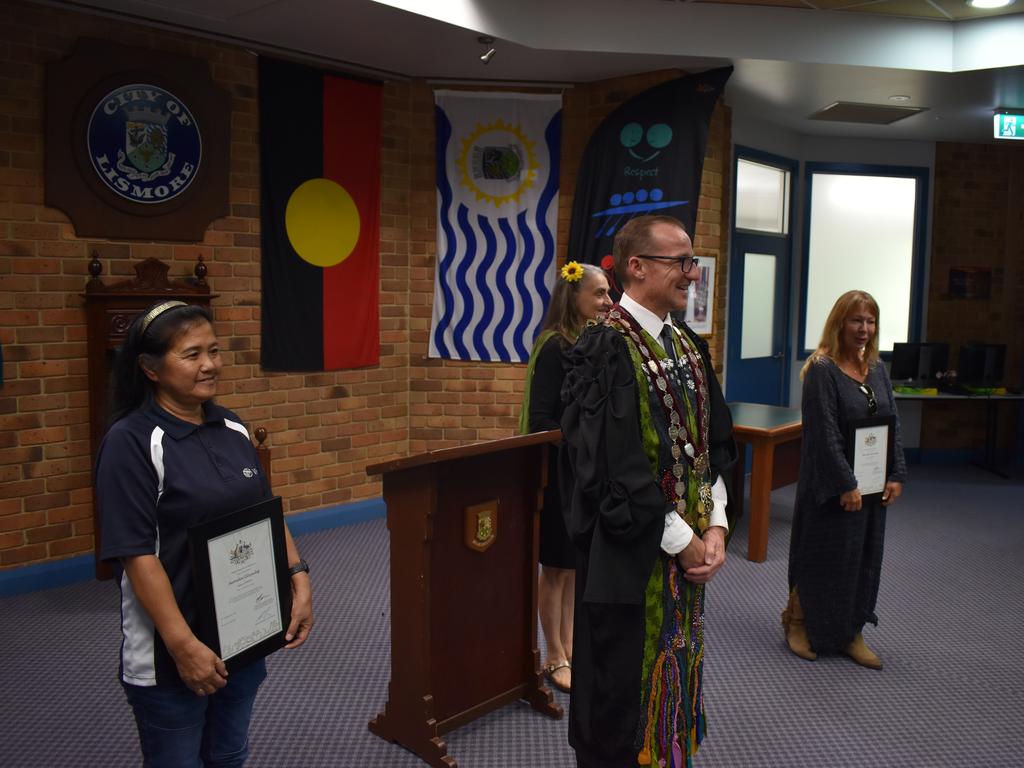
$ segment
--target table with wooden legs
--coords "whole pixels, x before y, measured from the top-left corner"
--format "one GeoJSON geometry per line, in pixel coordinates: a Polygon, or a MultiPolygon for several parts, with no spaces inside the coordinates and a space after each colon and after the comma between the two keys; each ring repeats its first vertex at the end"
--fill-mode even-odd
{"type": "Polygon", "coordinates": [[[799,470],[802,426],[800,409],[749,403],[728,403],[733,419],[733,435],[740,448],[740,457],[734,467],[730,493],[730,503],[738,520],[744,511],[745,444],[752,446],[752,462],[750,492],[748,556],[750,561],[762,562],[766,559],[771,490],[797,481],[799,470]]]}

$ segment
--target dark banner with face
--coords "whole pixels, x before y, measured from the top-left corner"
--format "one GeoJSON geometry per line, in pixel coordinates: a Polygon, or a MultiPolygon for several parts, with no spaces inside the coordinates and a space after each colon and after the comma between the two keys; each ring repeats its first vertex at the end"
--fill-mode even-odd
{"type": "Polygon", "coordinates": [[[617,230],[633,217],[641,215],[671,215],[681,220],[691,237],[694,231],[707,134],[712,112],[733,67],[724,67],[666,82],[641,93],[620,106],[603,121],[587,144],[576,185],[567,258],[599,265],[603,257],[611,253],[613,240],[617,230]]]}

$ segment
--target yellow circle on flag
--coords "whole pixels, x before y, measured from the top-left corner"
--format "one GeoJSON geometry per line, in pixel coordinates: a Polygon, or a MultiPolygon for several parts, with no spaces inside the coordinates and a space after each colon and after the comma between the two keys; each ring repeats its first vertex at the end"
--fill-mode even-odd
{"type": "Polygon", "coordinates": [[[302,183],[290,196],[285,210],[285,227],[288,238],[296,252],[302,259],[315,266],[330,267],[342,262],[351,254],[359,239],[360,221],[358,209],[351,195],[338,183],[326,178],[315,178],[302,183]]]}

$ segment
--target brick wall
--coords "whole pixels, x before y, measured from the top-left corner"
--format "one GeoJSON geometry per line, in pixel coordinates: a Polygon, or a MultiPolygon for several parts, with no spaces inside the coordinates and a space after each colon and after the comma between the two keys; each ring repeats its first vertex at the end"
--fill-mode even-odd
{"type": "MultiPolygon", "coordinates": [[[[525,366],[430,360],[426,358],[435,265],[435,215],[432,90],[423,82],[389,83],[384,88],[381,243],[381,364],[374,368],[318,374],[268,374],[259,367],[259,181],[255,57],[239,49],[195,38],[71,12],[0,0],[0,336],[5,362],[0,401],[0,569],[89,552],[93,544],[86,378],[85,321],[82,298],[90,255],[98,252],[107,279],[131,276],[136,261],[152,256],[169,263],[172,278],[188,277],[199,254],[208,265],[218,334],[226,347],[225,368],[218,399],[252,426],[265,426],[273,456],[273,486],[291,513],[380,495],[380,483],[365,476],[366,464],[420,450],[507,436],[515,431],[525,366]],[[43,91],[46,63],[65,57],[83,35],[206,59],[215,81],[231,95],[231,156],[230,215],[213,223],[200,243],[176,244],[79,239],[63,213],[43,206],[43,91]]],[[[565,92],[560,244],[563,259],[576,169],[588,135],[604,116],[627,97],[678,73],[664,72],[578,86],[565,92]]],[[[730,130],[728,109],[719,106],[714,115],[698,216],[697,253],[717,256],[715,360],[721,360],[726,284],[724,269],[730,130]]]]}
{"type": "MultiPolygon", "coordinates": [[[[1004,144],[940,143],[936,145],[932,245],[927,332],[928,339],[950,342],[951,363],[956,367],[956,356],[961,343],[973,340],[1007,344],[1005,367],[1007,380],[1019,386],[1024,349],[1024,229],[1024,147],[1012,142],[1004,144]],[[987,299],[951,298],[948,291],[950,267],[983,267],[991,270],[991,296],[987,299]]],[[[921,447],[931,449],[957,449],[981,446],[984,427],[984,405],[970,406],[929,403],[922,419],[921,447]]],[[[1003,447],[1009,447],[1015,435],[1018,409],[1004,404],[999,412],[1003,447]]]]}

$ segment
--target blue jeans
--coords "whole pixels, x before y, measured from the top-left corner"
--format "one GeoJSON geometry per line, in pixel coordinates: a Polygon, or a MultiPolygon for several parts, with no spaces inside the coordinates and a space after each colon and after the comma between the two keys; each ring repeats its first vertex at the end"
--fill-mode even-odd
{"type": "Polygon", "coordinates": [[[147,687],[123,684],[126,695],[135,716],[145,768],[241,768],[249,754],[248,730],[257,690],[266,676],[264,659],[230,672],[227,685],[216,693],[206,697],[198,696],[182,684],[147,687]]]}

